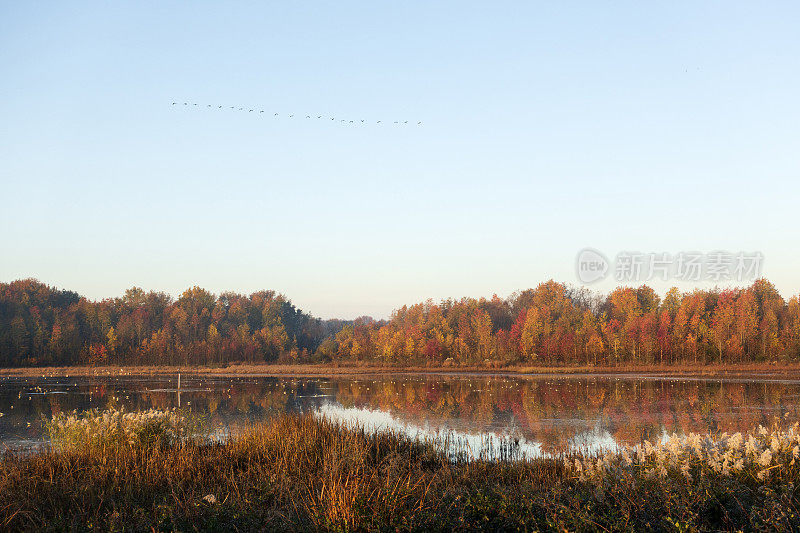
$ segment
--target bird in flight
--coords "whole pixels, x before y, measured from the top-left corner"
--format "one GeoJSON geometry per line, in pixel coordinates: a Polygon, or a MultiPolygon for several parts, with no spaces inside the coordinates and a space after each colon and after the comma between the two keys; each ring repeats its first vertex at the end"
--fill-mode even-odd
{"type": "MultiPolygon", "coordinates": [[[[243,111],[245,110],[250,113],[254,112],[265,113],[265,110],[261,109],[249,108],[230,106],[229,109],[243,111]]],[[[365,119],[356,119],[352,120],[344,119],[340,119],[340,123],[358,124],[357,123],[365,124],[369,121],[365,119]]],[[[400,121],[393,121],[394,124],[413,124],[413,122],[408,120],[400,121]]],[[[317,114],[316,119],[330,118],[331,121],[338,120],[334,117],[329,117],[317,114]]],[[[190,102],[183,102],[184,106],[192,105],[195,106],[200,106],[201,104],[190,102]]],[[[315,117],[312,115],[305,115],[305,119],[311,119],[315,117]]],[[[294,118],[295,114],[283,115],[289,118],[294,118]]],[[[206,104],[206,108],[213,108],[213,104],[206,104]]],[[[171,105],[178,105],[182,102],[171,102],[171,105]]],[[[383,123],[383,120],[378,120],[374,123],[379,124],[383,123]]],[[[218,109],[224,109],[226,106],[218,105],[218,109]]],[[[280,113],[274,113],[274,117],[279,117],[280,113]]],[[[418,121],[415,125],[422,125],[422,121],[418,121]]]]}

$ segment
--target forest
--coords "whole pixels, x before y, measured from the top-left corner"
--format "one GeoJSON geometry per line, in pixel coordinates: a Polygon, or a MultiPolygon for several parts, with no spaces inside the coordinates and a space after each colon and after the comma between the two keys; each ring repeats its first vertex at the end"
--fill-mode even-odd
{"type": "Polygon", "coordinates": [[[196,286],[177,297],[133,287],[117,298],[92,301],[72,292],[29,279],[0,284],[0,366],[89,365],[222,365],[232,363],[325,363],[441,366],[584,365],[658,364],[669,365],[800,361],[800,296],[785,300],[770,281],[761,278],[748,287],[700,290],[682,293],[674,287],[662,298],[649,286],[618,288],[605,296],[550,280],[507,297],[449,299],[438,303],[429,301],[397,309],[388,320],[375,321],[367,316],[353,320],[323,320],[297,309],[286,297],[273,291],[259,291],[247,296],[231,292],[215,295],[196,286]]]}
{"type": "Polygon", "coordinates": [[[337,320],[320,321],[297,309],[283,296],[272,291],[259,291],[248,296],[227,292],[216,296],[198,287],[188,289],[176,299],[162,292],[146,292],[134,286],[121,297],[94,302],[82,297],[75,292],[55,289],[32,278],[0,285],[0,366],[111,364],[213,365],[234,362],[264,363],[276,361],[309,360],[323,339],[337,333],[345,323],[337,320]]]}

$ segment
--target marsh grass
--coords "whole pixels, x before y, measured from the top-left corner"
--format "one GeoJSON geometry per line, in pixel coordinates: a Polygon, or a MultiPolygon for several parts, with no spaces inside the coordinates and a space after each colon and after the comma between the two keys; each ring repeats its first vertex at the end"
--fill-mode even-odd
{"type": "Polygon", "coordinates": [[[38,453],[6,453],[0,460],[0,530],[197,531],[325,530],[330,531],[463,530],[721,530],[790,529],[800,527],[797,515],[797,469],[789,465],[795,454],[788,431],[767,467],[762,455],[773,443],[761,432],[760,451],[750,466],[734,473],[702,468],[687,478],[676,466],[663,475],[652,472],[654,457],[643,455],[642,468],[631,467],[622,457],[608,456],[608,467],[597,468],[597,459],[576,455],[555,459],[516,460],[510,455],[476,459],[463,454],[455,461],[445,442],[421,441],[388,431],[372,432],[313,416],[288,415],[247,429],[224,443],[211,441],[183,426],[181,415],[152,413],[146,417],[96,412],[69,416],[51,426],[52,446],[38,453]],[[775,473],[759,478],[759,470],[771,467],[775,473]],[[92,432],[72,427],[97,425],[92,432]],[[147,430],[127,428],[140,423],[147,430]],[[582,473],[576,470],[575,460],[582,464],[582,473]],[[595,461],[589,475],[588,461],[595,461]]]}
{"type": "Polygon", "coordinates": [[[202,436],[203,420],[199,417],[176,409],[164,410],[153,409],[137,412],[126,412],[121,409],[110,409],[105,411],[93,410],[82,413],[58,414],[50,420],[44,420],[43,425],[52,447],[55,451],[86,450],[103,453],[117,452],[133,447],[163,447],[177,444],[186,439],[199,440],[202,436]]]}
{"type": "Polygon", "coordinates": [[[491,375],[496,374],[584,374],[588,375],[609,373],[701,376],[750,376],[754,374],[767,373],[771,375],[796,376],[800,373],[800,363],[794,361],[735,363],[696,363],[686,362],[667,364],[620,362],[616,364],[508,364],[444,366],[435,364],[401,365],[388,365],[370,361],[344,361],[335,363],[293,364],[263,364],[231,363],[222,366],[210,365],[189,365],[103,366],[93,365],[77,366],[0,368],[0,376],[38,377],[139,375],[173,375],[179,372],[198,374],[225,375],[242,375],[319,376],[426,373],[475,373],[491,375]]]}

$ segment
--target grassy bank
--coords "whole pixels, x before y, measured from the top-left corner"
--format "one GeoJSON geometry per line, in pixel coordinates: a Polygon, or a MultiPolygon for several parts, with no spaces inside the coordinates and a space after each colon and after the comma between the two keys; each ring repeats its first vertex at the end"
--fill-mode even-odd
{"type": "Polygon", "coordinates": [[[797,486],[800,479],[800,449],[796,429],[786,432],[760,432],[709,439],[693,436],[654,446],[647,445],[603,458],[575,457],[526,461],[450,460],[441,448],[391,433],[372,434],[312,417],[288,416],[251,429],[223,445],[198,438],[178,412],[154,412],[131,414],[115,412],[58,418],[50,424],[53,446],[33,454],[5,454],[0,461],[0,528],[4,530],[222,531],[281,530],[632,530],[790,529],[799,527],[797,486]]]}
{"type": "Polygon", "coordinates": [[[174,374],[181,372],[211,375],[251,375],[305,377],[354,376],[360,375],[413,373],[452,374],[490,374],[541,375],[640,374],[674,376],[732,377],[760,374],[800,378],[800,363],[766,363],[727,364],[639,365],[623,364],[611,366],[573,365],[547,366],[389,366],[372,363],[350,364],[237,364],[218,366],[189,365],[185,366],[153,365],[129,366],[81,366],[0,368],[0,376],[33,377],[144,375],[174,374]]]}

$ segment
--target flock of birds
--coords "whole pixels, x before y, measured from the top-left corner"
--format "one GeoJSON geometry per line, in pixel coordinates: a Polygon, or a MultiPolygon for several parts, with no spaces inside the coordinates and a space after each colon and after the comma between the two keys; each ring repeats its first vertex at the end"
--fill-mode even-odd
{"type": "MultiPolygon", "coordinates": [[[[172,102],[171,106],[180,106],[178,105],[197,107],[204,107],[208,109],[230,110],[243,112],[270,115],[266,110],[246,107],[214,105],[208,104],[204,105],[190,102],[172,102]]],[[[344,124],[350,124],[357,125],[374,123],[364,119],[351,120],[322,115],[305,115],[305,119],[328,120],[344,124]]],[[[411,125],[422,126],[422,121],[417,122],[406,120],[387,121],[377,120],[375,124],[411,125]]],[[[302,118],[303,115],[273,113],[272,117],[302,118]]]]}

